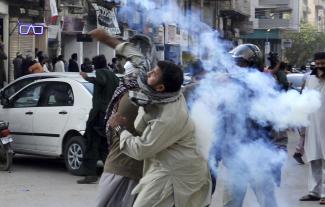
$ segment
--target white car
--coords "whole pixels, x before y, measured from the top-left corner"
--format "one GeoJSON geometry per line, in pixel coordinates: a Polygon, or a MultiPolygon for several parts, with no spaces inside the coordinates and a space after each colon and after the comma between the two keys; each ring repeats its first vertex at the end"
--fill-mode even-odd
{"type": "Polygon", "coordinates": [[[63,157],[67,168],[72,174],[79,175],[83,174],[81,165],[85,147],[85,141],[82,136],[85,130],[89,112],[92,106],[92,97],[93,85],[80,77],[71,78],[50,78],[38,80],[31,83],[24,87],[9,98],[1,99],[4,105],[0,106],[0,118],[9,122],[9,128],[14,139],[13,148],[16,153],[23,154],[31,154],[55,157],[63,157]]]}

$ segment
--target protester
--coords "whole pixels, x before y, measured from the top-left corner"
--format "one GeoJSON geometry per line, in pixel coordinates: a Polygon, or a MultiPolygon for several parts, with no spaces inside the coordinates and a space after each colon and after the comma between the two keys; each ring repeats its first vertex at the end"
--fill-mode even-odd
{"type": "Polygon", "coordinates": [[[122,152],[138,160],[144,160],[144,173],[143,177],[135,188],[132,193],[137,195],[134,207],[170,206],[203,207],[209,205],[211,194],[211,179],[207,163],[198,153],[196,147],[196,140],[194,134],[194,125],[189,116],[185,100],[181,92],[181,86],[183,82],[183,72],[178,66],[170,62],[164,61],[160,61],[156,67],[145,76],[141,76],[138,80],[140,91],[130,91],[129,97],[133,103],[144,109],[144,114],[139,117],[140,121],[136,129],[142,135],[136,136],[125,129],[125,124],[126,118],[119,114],[112,117],[109,121],[110,125],[116,129],[120,135],[120,147],[122,152]]]}
{"type": "Polygon", "coordinates": [[[57,72],[65,72],[65,62],[64,57],[63,55],[59,55],[54,66],[54,71],[57,72]]]}
{"type": "MultiPolygon", "coordinates": [[[[296,149],[293,155],[293,158],[300,164],[305,164],[302,158],[304,154],[305,136],[305,128],[299,128],[298,131],[300,137],[297,147],[296,145],[296,149]]],[[[310,65],[310,71],[304,74],[303,79],[303,85],[302,83],[300,94],[304,90],[306,83],[307,78],[313,73],[316,73],[314,72],[315,68],[315,62],[312,62],[310,65]]]]}
{"type": "Polygon", "coordinates": [[[5,66],[4,61],[7,60],[7,55],[4,50],[4,45],[1,41],[0,43],[0,88],[3,88],[4,84],[5,80],[6,82],[6,77],[5,66]]]}
{"type": "Polygon", "coordinates": [[[78,62],[78,57],[76,53],[72,54],[70,59],[69,62],[68,68],[68,72],[79,72],[79,66],[77,60],[78,62]]]}
{"type": "MultiPolygon", "coordinates": [[[[34,60],[32,65],[28,68],[29,73],[33,74],[34,73],[43,73],[44,71],[43,67],[41,63],[36,61],[37,60],[34,60]]],[[[40,61],[43,61],[43,58],[45,57],[41,56],[37,59],[40,61]]]]}
{"type": "MultiPolygon", "coordinates": [[[[104,172],[100,180],[98,196],[98,207],[116,207],[114,206],[132,207],[136,197],[135,195],[131,195],[132,190],[138,183],[142,176],[143,162],[134,159],[121,152],[120,147],[120,138],[117,132],[107,124],[106,128],[108,140],[110,144],[109,153],[104,166],[104,172]]],[[[130,61],[125,64],[125,73],[123,81],[115,91],[111,102],[107,110],[107,117],[109,118],[117,113],[127,117],[126,128],[134,135],[138,135],[134,127],[134,122],[138,112],[138,107],[130,103],[128,96],[130,90],[137,90],[139,87],[137,81],[139,70],[130,61]]],[[[118,47],[116,52],[126,52],[124,51],[120,51],[118,47]]]]}
{"type": "Polygon", "coordinates": [[[86,130],[84,135],[87,140],[86,144],[86,148],[83,160],[82,166],[85,170],[85,178],[77,181],[77,183],[82,184],[86,184],[93,183],[97,181],[97,162],[99,159],[104,160],[106,159],[108,146],[107,145],[107,141],[105,135],[105,111],[113,95],[116,88],[119,84],[119,80],[107,67],[107,63],[106,59],[104,55],[100,55],[93,58],[93,63],[95,68],[96,76],[94,77],[90,77],[84,72],[80,72],[80,74],[83,78],[89,82],[94,84],[93,100],[92,98],[93,105],[91,110],[89,116],[86,126],[86,130]]]}
{"type": "MultiPolygon", "coordinates": [[[[131,195],[132,190],[138,183],[142,175],[143,165],[143,161],[138,161],[121,152],[120,147],[120,138],[113,127],[111,127],[108,122],[106,126],[107,137],[110,145],[109,154],[106,160],[104,168],[104,172],[100,180],[99,186],[97,207],[113,207],[118,206],[129,207],[133,206],[136,195],[131,195]]],[[[138,90],[137,75],[143,71],[149,70],[143,56],[139,51],[135,49],[133,45],[127,42],[123,43],[117,39],[108,35],[105,31],[98,29],[91,32],[92,37],[115,49],[118,57],[120,58],[119,64],[124,63],[125,74],[119,87],[116,89],[111,102],[108,108],[106,117],[109,118],[117,113],[127,117],[126,129],[135,134],[136,134],[136,130],[134,128],[134,121],[138,113],[138,107],[132,104],[128,98],[128,94],[130,90],[138,90]]]]}
{"type": "Polygon", "coordinates": [[[34,61],[32,56],[28,54],[27,54],[25,59],[23,60],[22,65],[22,76],[29,74],[29,70],[28,70],[30,66],[34,64],[34,61]]]}
{"type": "Polygon", "coordinates": [[[19,52],[16,53],[16,59],[15,57],[13,61],[14,71],[14,79],[16,79],[22,76],[23,74],[22,67],[24,58],[23,57],[21,53],[19,52]]]}
{"type": "Polygon", "coordinates": [[[112,58],[111,63],[110,65],[109,63],[109,66],[112,72],[117,73],[118,73],[117,60],[117,58],[112,58]]]}
{"type": "MultiPolygon", "coordinates": [[[[309,183],[308,187],[309,192],[307,195],[300,198],[300,201],[319,201],[320,205],[325,205],[325,185],[324,181],[325,161],[325,140],[323,137],[325,133],[324,123],[324,114],[325,106],[323,103],[320,108],[316,112],[310,116],[310,125],[306,129],[305,149],[306,159],[309,164],[309,183]]],[[[314,55],[315,65],[315,70],[307,78],[305,88],[308,89],[312,89],[318,91],[322,97],[322,100],[324,100],[325,92],[325,52],[319,52],[314,55]]]]}
{"type": "Polygon", "coordinates": [[[84,72],[89,73],[93,72],[93,66],[91,60],[88,58],[84,58],[84,61],[82,65],[81,66],[81,71],[84,72]]]}

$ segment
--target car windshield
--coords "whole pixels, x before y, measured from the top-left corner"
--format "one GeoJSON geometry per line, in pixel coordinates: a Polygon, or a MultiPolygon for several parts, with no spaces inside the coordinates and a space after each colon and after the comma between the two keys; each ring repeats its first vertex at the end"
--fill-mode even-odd
{"type": "Polygon", "coordinates": [[[82,85],[92,94],[93,94],[94,86],[92,83],[86,82],[82,82],[82,85]]]}

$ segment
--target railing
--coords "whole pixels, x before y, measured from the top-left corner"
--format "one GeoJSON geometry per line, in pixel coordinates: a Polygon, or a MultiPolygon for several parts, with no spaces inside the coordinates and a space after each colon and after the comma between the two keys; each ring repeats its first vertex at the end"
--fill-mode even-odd
{"type": "MultiPolygon", "coordinates": [[[[290,0],[259,0],[259,4],[262,5],[288,5],[290,4],[290,0]]],[[[297,0],[293,0],[295,1],[297,0]]]]}
{"type": "Polygon", "coordinates": [[[290,28],[290,20],[284,19],[259,19],[258,22],[258,28],[260,29],[264,29],[281,28],[290,28]]]}

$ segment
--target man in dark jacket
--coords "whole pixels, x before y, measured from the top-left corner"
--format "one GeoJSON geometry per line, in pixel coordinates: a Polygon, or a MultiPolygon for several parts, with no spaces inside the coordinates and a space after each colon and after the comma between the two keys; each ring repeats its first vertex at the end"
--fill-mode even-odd
{"type": "Polygon", "coordinates": [[[93,107],[89,114],[89,116],[86,127],[85,135],[84,135],[87,140],[85,153],[83,161],[83,166],[85,170],[86,178],[76,181],[80,184],[87,184],[92,183],[97,181],[97,174],[96,170],[97,162],[100,159],[104,161],[106,159],[108,146],[107,145],[107,140],[105,134],[105,121],[104,121],[106,109],[113,95],[116,88],[119,84],[119,80],[117,76],[107,68],[107,63],[106,59],[104,55],[100,55],[93,58],[93,62],[95,67],[96,73],[96,77],[88,77],[87,73],[81,71],[80,73],[83,78],[89,82],[94,84],[93,101],[93,107]]]}
{"type": "Polygon", "coordinates": [[[69,60],[68,71],[69,72],[79,72],[79,66],[77,62],[78,58],[77,54],[75,53],[71,55],[71,59],[69,60]]]}
{"type": "Polygon", "coordinates": [[[16,57],[13,61],[14,69],[14,79],[16,79],[22,76],[23,74],[22,68],[23,62],[23,57],[21,53],[19,52],[17,52],[16,57]]]}

